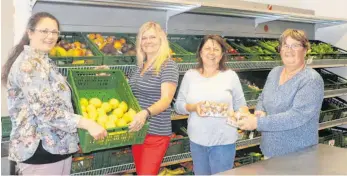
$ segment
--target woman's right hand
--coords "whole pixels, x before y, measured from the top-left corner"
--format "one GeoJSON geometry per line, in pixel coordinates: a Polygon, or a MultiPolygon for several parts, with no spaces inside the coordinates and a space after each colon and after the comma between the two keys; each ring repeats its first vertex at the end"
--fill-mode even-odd
{"type": "Polygon", "coordinates": [[[90,135],[96,140],[104,139],[107,135],[107,131],[102,126],[91,120],[91,123],[88,129],[87,129],[90,135]]]}
{"type": "Polygon", "coordinates": [[[107,135],[107,131],[101,126],[92,120],[84,118],[81,118],[79,122],[78,127],[84,129],[88,131],[91,136],[96,140],[104,139],[107,135]]]}

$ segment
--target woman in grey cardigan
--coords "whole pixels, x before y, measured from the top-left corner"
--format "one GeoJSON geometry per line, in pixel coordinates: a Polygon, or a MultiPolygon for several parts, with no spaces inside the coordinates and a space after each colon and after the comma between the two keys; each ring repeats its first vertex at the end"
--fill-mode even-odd
{"type": "Polygon", "coordinates": [[[324,84],[320,75],[313,68],[308,68],[305,64],[305,57],[310,45],[305,33],[301,30],[287,29],[281,36],[279,50],[284,66],[280,66],[273,69],[269,74],[262,93],[259,98],[255,113],[258,118],[246,118],[238,122],[240,128],[246,130],[251,130],[256,129],[262,132],[261,142],[260,146],[262,151],[266,158],[279,156],[300,150],[306,147],[314,145],[318,143],[319,114],[324,96],[324,84]]]}

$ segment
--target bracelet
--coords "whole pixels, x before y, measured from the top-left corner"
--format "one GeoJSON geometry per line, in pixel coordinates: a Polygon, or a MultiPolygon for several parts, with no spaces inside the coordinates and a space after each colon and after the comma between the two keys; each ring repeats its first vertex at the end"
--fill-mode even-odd
{"type": "Polygon", "coordinates": [[[152,117],[152,116],[150,111],[147,107],[145,110],[147,111],[148,115],[147,119],[148,118],[152,117]]]}

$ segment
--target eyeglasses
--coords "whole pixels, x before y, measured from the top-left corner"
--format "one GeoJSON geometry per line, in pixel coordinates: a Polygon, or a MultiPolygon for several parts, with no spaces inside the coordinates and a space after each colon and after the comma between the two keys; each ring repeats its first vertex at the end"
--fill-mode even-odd
{"type": "Polygon", "coordinates": [[[282,45],[281,49],[284,50],[282,49],[287,49],[287,50],[291,48],[291,49],[296,50],[298,50],[304,46],[301,44],[293,44],[291,45],[285,44],[283,45],[282,45]]]}
{"type": "Polygon", "coordinates": [[[60,35],[60,31],[50,31],[46,29],[42,30],[43,29],[34,29],[32,30],[37,31],[41,33],[42,35],[47,36],[50,34],[52,34],[52,36],[57,37],[60,35]]]}

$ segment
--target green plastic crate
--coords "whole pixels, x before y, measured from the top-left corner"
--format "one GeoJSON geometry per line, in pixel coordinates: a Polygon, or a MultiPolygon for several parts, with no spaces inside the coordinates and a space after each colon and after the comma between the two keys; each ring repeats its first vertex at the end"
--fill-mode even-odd
{"type": "Polygon", "coordinates": [[[320,123],[329,121],[334,120],[340,118],[339,116],[341,112],[339,107],[337,106],[340,102],[335,99],[337,98],[326,98],[328,99],[324,99],[323,102],[320,114],[320,118],[319,121],[320,123]]]}
{"type": "MultiPolygon", "coordinates": [[[[70,69],[68,73],[68,80],[72,87],[74,95],[73,97],[75,105],[79,114],[81,114],[81,110],[79,104],[79,99],[84,98],[91,99],[89,98],[97,97],[103,101],[107,101],[112,98],[116,98],[120,101],[125,101],[128,105],[128,107],[133,109],[138,113],[141,109],[128,84],[122,71],[118,70],[92,70],[70,69]],[[110,76],[95,76],[99,73],[105,73],[110,76]]],[[[140,131],[131,133],[127,131],[129,127],[119,127],[112,129],[108,129],[108,136],[103,140],[94,140],[92,136],[85,130],[81,129],[78,130],[80,141],[80,145],[83,152],[86,153],[93,151],[135,144],[143,143],[149,126],[147,122],[140,131]]]]}
{"type": "Polygon", "coordinates": [[[344,78],[332,72],[325,69],[316,69],[317,71],[322,77],[324,81],[324,86],[325,90],[340,89],[347,88],[347,79],[344,78]]]}
{"type": "MultiPolygon", "coordinates": [[[[190,53],[195,56],[189,61],[193,62],[197,62],[196,57],[196,53],[200,44],[201,43],[204,36],[200,35],[169,35],[168,38],[171,43],[176,43],[190,53]]],[[[245,60],[245,55],[240,53],[238,48],[235,48],[231,46],[227,43],[228,46],[231,47],[237,51],[239,52],[236,54],[227,53],[226,55],[227,57],[227,61],[240,61],[245,60]]]]}
{"type": "Polygon", "coordinates": [[[255,38],[234,38],[228,37],[227,41],[229,45],[238,50],[242,56],[243,55],[246,59],[246,60],[255,61],[270,61],[279,60],[281,59],[279,54],[270,50],[267,49],[258,44],[258,41],[261,39],[255,38]],[[262,50],[262,52],[253,50],[248,48],[249,47],[257,47],[262,50]]]}
{"type": "Polygon", "coordinates": [[[94,154],[90,153],[91,154],[83,154],[75,153],[72,158],[71,169],[71,173],[75,173],[88,171],[90,170],[97,169],[99,169],[94,167],[95,160],[94,158],[94,154]]]}
{"type": "Polygon", "coordinates": [[[9,137],[12,129],[12,125],[10,117],[6,116],[5,117],[1,117],[2,129],[2,135],[3,139],[5,137],[9,137]]]}
{"type": "Polygon", "coordinates": [[[339,76],[336,82],[337,82],[339,90],[340,89],[342,89],[347,88],[347,79],[343,78],[344,77],[339,76]]]}
{"type": "Polygon", "coordinates": [[[306,55],[314,57],[316,59],[347,59],[347,51],[340,48],[338,48],[330,44],[317,40],[311,40],[309,41],[311,45],[311,49],[313,52],[313,47],[316,43],[316,45],[322,44],[326,44],[330,45],[334,53],[321,53],[315,54],[309,53],[306,55]]]}
{"type": "Polygon", "coordinates": [[[337,142],[337,145],[343,148],[347,148],[347,129],[345,128],[339,127],[335,127],[331,129],[333,130],[332,131],[339,135],[337,142]]]}
{"type": "Polygon", "coordinates": [[[60,34],[60,38],[69,42],[69,43],[73,42],[78,41],[85,44],[87,49],[91,50],[94,56],[82,56],[78,57],[66,56],[65,57],[59,56],[49,56],[55,63],[57,66],[61,67],[65,67],[86,66],[97,66],[102,64],[102,58],[101,54],[95,46],[94,46],[82,36],[80,32],[63,32],[60,34]],[[80,61],[80,63],[78,62],[72,63],[75,61],[80,61]]]}
{"type": "Polygon", "coordinates": [[[279,40],[277,39],[259,39],[261,40],[257,40],[257,44],[262,47],[265,48],[270,51],[274,53],[278,53],[279,40]]]}
{"type": "MultiPolygon", "coordinates": [[[[309,53],[308,52],[307,57],[314,57],[314,59],[346,59],[347,57],[347,51],[340,48],[338,48],[329,44],[332,48],[335,53],[314,54],[309,53]]],[[[271,51],[276,52],[277,52],[277,48],[276,48],[278,45],[280,43],[277,43],[277,45],[270,45],[266,43],[269,41],[279,41],[279,39],[275,38],[263,38],[258,41],[258,43],[259,45],[271,51]]],[[[327,44],[327,43],[317,40],[311,40],[309,41],[312,47],[313,44],[327,44]]]]}
{"type": "Polygon", "coordinates": [[[183,48],[187,51],[194,54],[197,52],[198,47],[200,44],[202,40],[203,36],[185,35],[169,35],[168,38],[169,41],[177,44],[183,48]]]}
{"type": "Polygon", "coordinates": [[[235,157],[234,165],[235,169],[236,167],[240,167],[245,165],[252,164],[253,162],[253,156],[251,156],[247,155],[249,156],[235,157]]]}
{"type": "Polygon", "coordinates": [[[105,163],[104,167],[109,167],[119,165],[126,164],[134,162],[132,152],[131,147],[121,147],[123,148],[111,149],[109,150],[104,153],[104,156],[103,163],[105,163]]]}
{"type": "Polygon", "coordinates": [[[338,97],[336,97],[331,100],[333,106],[337,108],[339,111],[334,119],[347,118],[347,102],[345,100],[338,97]]]}
{"type": "Polygon", "coordinates": [[[166,152],[165,156],[177,155],[178,154],[185,153],[190,151],[190,143],[189,139],[185,131],[179,130],[176,135],[180,135],[184,136],[183,138],[175,139],[171,139],[169,146],[166,152]]]}
{"type": "Polygon", "coordinates": [[[193,171],[189,171],[184,174],[182,175],[195,175],[193,171]]]}
{"type": "Polygon", "coordinates": [[[197,62],[196,55],[187,51],[183,48],[177,44],[172,42],[170,42],[170,47],[175,54],[174,54],[171,56],[174,61],[180,63],[192,63],[197,62]]]}
{"type": "MultiPolygon", "coordinates": [[[[261,94],[262,90],[257,90],[249,88],[246,82],[249,82],[246,80],[241,80],[241,83],[244,94],[244,96],[247,101],[250,100],[256,100],[259,96],[261,94]]],[[[250,81],[249,84],[251,84],[250,81]]]]}
{"type": "Polygon", "coordinates": [[[325,130],[320,130],[319,133],[319,143],[326,144],[332,146],[340,147],[340,142],[339,144],[340,139],[340,135],[339,134],[335,132],[330,129],[323,129],[325,130]]]}
{"type": "Polygon", "coordinates": [[[260,161],[261,161],[261,160],[263,156],[261,153],[258,153],[252,152],[248,154],[253,157],[253,163],[260,161]]]}
{"type": "Polygon", "coordinates": [[[95,34],[99,34],[104,37],[105,40],[108,36],[116,37],[116,39],[124,38],[126,41],[126,43],[131,44],[135,47],[136,47],[135,42],[136,44],[136,34],[115,33],[100,32],[85,32],[81,34],[93,45],[97,48],[103,57],[103,64],[106,65],[135,65],[137,61],[136,56],[137,55],[127,55],[123,54],[117,55],[107,55],[100,50],[99,49],[99,48],[92,40],[88,38],[88,34],[92,33],[95,34]]]}

